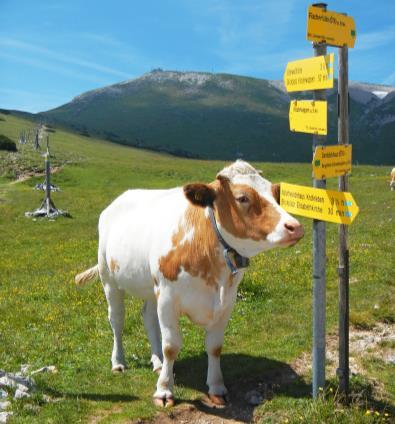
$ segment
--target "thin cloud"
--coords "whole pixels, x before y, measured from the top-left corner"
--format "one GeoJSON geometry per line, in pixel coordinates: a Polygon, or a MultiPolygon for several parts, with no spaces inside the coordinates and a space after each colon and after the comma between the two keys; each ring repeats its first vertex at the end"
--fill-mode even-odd
{"type": "MultiPolygon", "coordinates": [[[[219,0],[213,1],[211,0],[207,3],[205,8],[200,8],[200,13],[207,15],[216,21],[217,32],[219,41],[222,47],[231,47],[243,43],[249,43],[258,46],[258,45],[271,44],[274,33],[277,41],[284,37],[288,30],[294,8],[295,0],[278,0],[275,2],[264,2],[260,0],[255,0],[247,2],[241,1],[230,2],[225,0],[219,0]]],[[[197,28],[197,32],[201,32],[201,28],[197,28]]]]}
{"type": "Polygon", "coordinates": [[[67,68],[63,67],[59,65],[52,65],[38,59],[34,59],[0,52],[0,57],[6,60],[22,64],[23,65],[31,66],[53,72],[61,75],[80,79],[100,84],[107,84],[109,80],[107,80],[90,75],[86,73],[80,72],[67,68]]]}
{"type": "Polygon", "coordinates": [[[117,76],[123,78],[129,78],[130,74],[105,66],[89,61],[75,57],[59,53],[44,47],[40,47],[35,45],[18,40],[7,38],[0,38],[0,45],[11,48],[24,51],[38,54],[49,59],[93,70],[103,73],[117,76]]]}
{"type": "Polygon", "coordinates": [[[382,83],[386,85],[395,85],[395,72],[393,72],[385,78],[382,83]]]}
{"type": "Polygon", "coordinates": [[[278,79],[282,78],[287,63],[292,60],[299,60],[311,56],[311,47],[307,45],[306,46],[298,49],[294,49],[266,52],[256,52],[246,57],[243,52],[237,51],[220,50],[216,51],[217,56],[221,58],[225,62],[224,71],[228,73],[246,75],[260,75],[266,78],[268,73],[278,75],[278,79]]]}
{"type": "Polygon", "coordinates": [[[368,50],[372,49],[386,45],[390,43],[393,44],[395,40],[395,26],[387,28],[383,30],[373,32],[365,33],[360,34],[362,35],[357,35],[356,46],[359,50],[368,50]]]}
{"type": "Polygon", "coordinates": [[[210,32],[214,32],[214,39],[218,41],[211,46],[211,53],[223,63],[219,67],[226,72],[237,74],[260,75],[265,72],[281,74],[285,62],[294,56],[289,52],[279,51],[277,45],[287,38],[293,26],[291,25],[295,7],[295,0],[278,0],[274,2],[265,2],[261,0],[244,1],[236,0],[232,2],[225,0],[205,0],[203,7],[196,8],[192,11],[203,16],[194,29],[199,36],[203,37],[210,32]]]}

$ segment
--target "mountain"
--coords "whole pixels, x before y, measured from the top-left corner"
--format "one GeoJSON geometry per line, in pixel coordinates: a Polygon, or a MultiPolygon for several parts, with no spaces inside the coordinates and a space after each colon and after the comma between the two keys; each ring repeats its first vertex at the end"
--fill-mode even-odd
{"type": "MultiPolygon", "coordinates": [[[[184,156],[228,160],[240,157],[250,160],[277,161],[311,161],[312,135],[289,132],[288,114],[290,98],[281,82],[224,74],[166,71],[157,69],[140,77],[79,95],[70,102],[55,109],[39,114],[40,118],[50,123],[61,124],[71,127],[84,134],[93,134],[115,142],[184,156]]],[[[353,160],[361,163],[390,164],[395,163],[395,87],[360,83],[350,83],[350,141],[353,145],[353,160]]],[[[337,143],[337,91],[333,89],[328,91],[329,124],[328,143],[337,143]]],[[[312,98],[312,93],[297,93],[291,98],[312,98]]]]}

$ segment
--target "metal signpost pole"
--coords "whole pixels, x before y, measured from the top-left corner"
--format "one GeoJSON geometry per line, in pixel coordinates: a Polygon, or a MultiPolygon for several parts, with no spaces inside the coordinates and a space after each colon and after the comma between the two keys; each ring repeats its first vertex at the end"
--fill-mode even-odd
{"type": "MultiPolygon", "coordinates": [[[[349,253],[347,239],[347,225],[339,225],[339,265],[338,269],[339,281],[339,365],[337,372],[339,379],[339,388],[340,392],[344,397],[345,402],[348,402],[349,380],[349,253]]],[[[338,48],[338,144],[348,145],[349,141],[349,115],[348,92],[348,46],[338,48]]],[[[348,192],[348,176],[345,175],[338,178],[338,187],[339,191],[348,192]]]]}
{"type": "MultiPolygon", "coordinates": [[[[319,388],[323,389],[325,385],[325,335],[326,303],[326,275],[325,271],[326,259],[326,226],[325,222],[314,219],[313,222],[313,353],[313,397],[317,399],[319,392],[319,388]]],[[[327,51],[326,43],[313,43],[314,55],[317,56],[326,55],[327,51]]],[[[317,145],[324,145],[326,141],[326,136],[313,135],[313,153],[317,145]]],[[[326,100],[326,90],[314,90],[314,100],[326,100]]],[[[313,179],[313,186],[317,188],[326,189],[326,180],[321,180],[313,179]]],[[[321,3],[313,5],[322,8],[326,11],[326,4],[321,3]]]]}

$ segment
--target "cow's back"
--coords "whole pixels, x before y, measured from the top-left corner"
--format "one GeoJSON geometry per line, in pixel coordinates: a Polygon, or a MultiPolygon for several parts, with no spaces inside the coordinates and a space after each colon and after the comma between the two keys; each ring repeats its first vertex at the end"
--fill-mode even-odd
{"type": "Polygon", "coordinates": [[[172,237],[189,203],[184,195],[181,187],[167,190],[130,190],[124,193],[112,202],[102,213],[99,220],[99,268],[102,272],[106,272],[116,285],[139,297],[145,298],[153,296],[152,283],[152,276],[156,274],[160,257],[166,254],[172,247],[172,237]]]}

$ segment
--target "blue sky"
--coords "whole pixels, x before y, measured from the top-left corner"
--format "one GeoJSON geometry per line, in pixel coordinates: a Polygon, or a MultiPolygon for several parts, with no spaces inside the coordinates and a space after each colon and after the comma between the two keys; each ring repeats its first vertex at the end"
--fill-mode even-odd
{"type": "MultiPolygon", "coordinates": [[[[281,79],[287,62],[312,56],[312,44],[305,39],[307,6],[312,2],[301,0],[122,0],[0,0],[0,107],[38,112],[64,104],[82,92],[136,77],[157,67],[167,70],[187,70],[231,73],[269,79],[281,79]]],[[[354,17],[357,29],[357,41],[354,49],[350,49],[350,80],[395,85],[395,0],[349,0],[328,2],[328,10],[345,12],[354,17]]]]}

